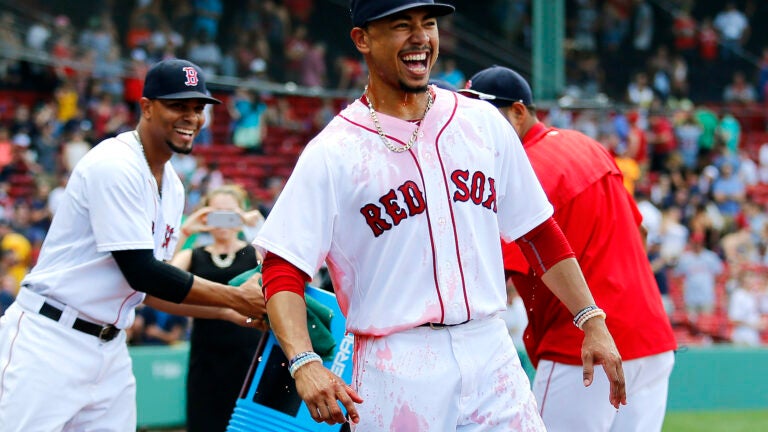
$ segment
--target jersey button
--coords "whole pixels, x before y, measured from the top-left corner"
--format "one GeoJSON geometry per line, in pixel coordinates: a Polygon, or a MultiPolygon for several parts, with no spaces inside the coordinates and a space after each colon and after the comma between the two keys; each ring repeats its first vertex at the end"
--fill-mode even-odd
{"type": "Polygon", "coordinates": [[[444,217],[440,217],[438,220],[438,223],[441,225],[445,225],[446,223],[446,219],[444,217]]]}

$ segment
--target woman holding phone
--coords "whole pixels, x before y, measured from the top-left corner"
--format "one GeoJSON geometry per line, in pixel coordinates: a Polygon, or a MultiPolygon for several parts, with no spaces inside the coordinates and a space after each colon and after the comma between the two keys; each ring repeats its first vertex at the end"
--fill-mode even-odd
{"type": "MultiPolygon", "coordinates": [[[[203,431],[208,432],[225,431],[258,344],[261,334],[259,330],[239,326],[227,321],[194,318],[190,340],[190,353],[186,396],[187,432],[203,431]]],[[[190,249],[178,250],[171,262],[174,266],[211,280],[225,284],[234,277],[257,266],[261,260],[253,246],[241,238],[243,226],[255,226],[264,219],[258,211],[245,211],[245,193],[239,186],[226,185],[210,191],[204,201],[204,206],[190,215],[182,225],[180,244],[193,233],[209,233],[210,243],[190,249]]]]}

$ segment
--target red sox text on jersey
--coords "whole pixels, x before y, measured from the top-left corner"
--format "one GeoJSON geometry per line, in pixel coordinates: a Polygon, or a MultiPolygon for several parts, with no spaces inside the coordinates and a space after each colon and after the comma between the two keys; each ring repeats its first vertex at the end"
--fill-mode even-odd
{"type": "MultiPolygon", "coordinates": [[[[412,217],[422,213],[426,210],[426,204],[423,192],[415,182],[408,180],[395,190],[391,189],[378,200],[380,204],[368,203],[359,210],[376,238],[408,217],[412,217]],[[397,200],[400,196],[406,208],[400,205],[397,200]],[[389,220],[385,219],[385,214],[389,216],[389,220]]],[[[470,202],[496,212],[496,197],[495,180],[479,171],[475,172],[470,176],[469,170],[455,170],[450,177],[453,184],[456,188],[453,194],[453,202],[470,202]]]]}

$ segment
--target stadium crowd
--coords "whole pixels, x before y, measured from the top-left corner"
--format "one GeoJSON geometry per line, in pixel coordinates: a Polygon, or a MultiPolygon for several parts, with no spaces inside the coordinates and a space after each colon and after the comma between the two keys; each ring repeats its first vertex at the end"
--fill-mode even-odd
{"type": "MultiPolygon", "coordinates": [[[[648,232],[648,255],[680,343],[727,342],[750,345],[768,343],[768,142],[764,104],[768,99],[768,35],[751,30],[768,16],[768,6],[753,0],[726,2],[615,0],[567,0],[566,87],[560,104],[540,107],[549,125],[577,129],[600,141],[613,153],[625,176],[625,185],[637,198],[648,232]],[[587,109],[565,108],[571,102],[607,96],[612,103],[587,109]]],[[[99,1],[87,12],[65,9],[62,2],[30,1],[13,9],[0,10],[0,182],[0,312],[13,300],[21,279],[33,264],[72,168],[94,143],[134,127],[144,72],[157,60],[177,56],[191,59],[213,76],[239,78],[241,83],[291,82],[310,88],[360,89],[367,75],[361,60],[349,52],[347,36],[335,37],[326,32],[329,6],[318,0],[248,0],[237,10],[226,0],[177,0],[99,1]]],[[[296,109],[288,98],[243,87],[218,89],[227,104],[209,115],[206,132],[199,137],[198,152],[173,160],[188,191],[188,213],[192,212],[208,190],[236,181],[205,149],[238,147],[246,155],[268,155],[275,150],[263,144],[271,138],[303,143],[331,118],[342,101],[318,100],[311,111],[296,109]]],[[[531,51],[530,1],[494,1],[494,20],[486,27],[497,32],[499,39],[531,51]]],[[[147,310],[140,314],[145,330],[134,336],[134,343],[172,343],[187,338],[190,323],[147,310]]],[[[445,53],[434,76],[460,88],[475,67],[461,60],[462,40],[451,43],[451,29],[459,23],[446,21],[445,53]]],[[[261,179],[249,202],[266,214],[287,173],[261,179]]],[[[468,7],[464,21],[479,20],[468,7]]]]}

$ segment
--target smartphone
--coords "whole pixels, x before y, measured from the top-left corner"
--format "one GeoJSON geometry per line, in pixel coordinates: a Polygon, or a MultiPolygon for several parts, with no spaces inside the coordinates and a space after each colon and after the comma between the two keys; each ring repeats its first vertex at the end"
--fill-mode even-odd
{"type": "Polygon", "coordinates": [[[212,227],[221,228],[240,228],[243,224],[241,217],[236,212],[230,211],[213,211],[207,214],[207,225],[212,227]]]}

